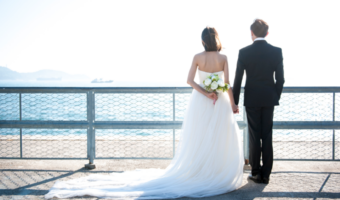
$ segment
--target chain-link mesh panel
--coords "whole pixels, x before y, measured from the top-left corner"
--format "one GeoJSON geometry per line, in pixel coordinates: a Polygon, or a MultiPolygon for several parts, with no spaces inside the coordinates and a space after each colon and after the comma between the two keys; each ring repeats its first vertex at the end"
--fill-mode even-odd
{"type": "Polygon", "coordinates": [[[20,157],[20,129],[2,128],[0,128],[0,157],[20,157]]]}
{"type": "Polygon", "coordinates": [[[96,145],[96,158],[111,157],[137,157],[152,158],[156,157],[161,158],[172,158],[173,154],[173,129],[96,129],[95,131],[96,145]]]}
{"type": "Polygon", "coordinates": [[[239,110],[239,114],[234,115],[237,121],[243,121],[244,108],[243,103],[244,105],[244,93],[241,93],[239,99],[239,104],[238,102],[239,110]]]}
{"type": "Polygon", "coordinates": [[[87,129],[22,129],[22,139],[23,157],[28,158],[85,158],[87,157],[87,129]]]}
{"type": "Polygon", "coordinates": [[[333,121],[333,93],[283,93],[280,100],[280,106],[276,106],[274,110],[274,121],[333,121]]]}
{"type": "Polygon", "coordinates": [[[184,119],[185,112],[187,108],[191,95],[191,93],[186,93],[188,94],[175,94],[175,112],[176,110],[175,116],[175,120],[178,121],[183,121],[184,119]]]}
{"type": "Polygon", "coordinates": [[[335,121],[340,121],[340,93],[336,93],[335,98],[335,121]]]}
{"type": "MultiPolygon", "coordinates": [[[[244,134],[244,130],[246,129],[239,129],[239,136],[242,143],[243,146],[244,134]]],[[[246,126],[246,128],[247,128],[247,127],[246,126]]]]}
{"type": "Polygon", "coordinates": [[[335,133],[335,157],[334,155],[335,159],[340,159],[340,130],[336,130],[335,133]]]}
{"type": "Polygon", "coordinates": [[[178,147],[182,132],[182,130],[180,129],[176,129],[175,132],[175,149],[179,148],[178,147]]]}
{"type": "Polygon", "coordinates": [[[13,93],[0,93],[0,120],[18,120],[20,119],[19,103],[19,94],[13,93]]]}
{"type": "Polygon", "coordinates": [[[140,94],[134,94],[120,93],[118,94],[95,94],[95,105],[96,115],[95,117],[96,121],[173,121],[173,94],[161,94],[157,93],[147,94],[144,93],[140,94]]]}
{"type": "Polygon", "coordinates": [[[22,120],[61,120],[65,121],[70,120],[87,120],[87,103],[86,94],[80,94],[58,93],[53,94],[43,93],[36,93],[32,94],[22,94],[22,120]]]}
{"type": "Polygon", "coordinates": [[[296,130],[294,129],[284,130],[273,130],[273,140],[274,158],[277,159],[332,159],[332,146],[333,130],[296,130]]]}

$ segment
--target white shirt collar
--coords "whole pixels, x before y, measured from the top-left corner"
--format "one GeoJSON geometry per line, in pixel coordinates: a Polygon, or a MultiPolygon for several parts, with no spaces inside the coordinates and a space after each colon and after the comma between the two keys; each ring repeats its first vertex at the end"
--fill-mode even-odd
{"type": "Polygon", "coordinates": [[[265,40],[265,38],[263,37],[257,37],[254,41],[254,42],[258,40],[265,40]]]}

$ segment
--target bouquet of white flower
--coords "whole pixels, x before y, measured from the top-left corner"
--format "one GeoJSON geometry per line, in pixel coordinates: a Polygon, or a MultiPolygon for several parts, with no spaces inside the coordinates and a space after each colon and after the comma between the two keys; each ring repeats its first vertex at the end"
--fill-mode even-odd
{"type": "MultiPolygon", "coordinates": [[[[209,75],[203,82],[205,90],[211,92],[217,92],[217,90],[221,90],[223,92],[228,91],[230,87],[230,85],[226,83],[221,79],[219,78],[217,74],[211,74],[213,75],[209,75]]],[[[214,100],[213,104],[215,104],[215,101],[217,100],[214,100]]]]}

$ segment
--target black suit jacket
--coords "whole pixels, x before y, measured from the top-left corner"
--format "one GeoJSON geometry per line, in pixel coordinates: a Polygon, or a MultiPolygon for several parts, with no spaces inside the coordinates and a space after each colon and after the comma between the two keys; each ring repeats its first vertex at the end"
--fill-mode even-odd
{"type": "Polygon", "coordinates": [[[279,101],[282,91],[284,82],[283,61],[282,52],[281,48],[275,47],[269,44],[264,40],[257,40],[252,44],[240,50],[237,65],[236,74],[233,87],[233,93],[236,105],[238,105],[243,75],[246,70],[246,81],[244,95],[244,106],[251,106],[258,107],[279,105],[279,101]],[[274,81],[274,72],[276,81],[274,81]]]}

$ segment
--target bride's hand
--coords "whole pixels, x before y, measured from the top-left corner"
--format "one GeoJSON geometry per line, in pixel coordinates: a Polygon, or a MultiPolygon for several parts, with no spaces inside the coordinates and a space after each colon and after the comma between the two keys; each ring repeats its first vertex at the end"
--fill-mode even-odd
{"type": "Polygon", "coordinates": [[[232,108],[234,114],[238,114],[239,113],[239,109],[238,105],[234,104],[233,103],[232,108]]]}
{"type": "Polygon", "coordinates": [[[216,100],[218,99],[218,97],[216,93],[212,92],[210,93],[209,93],[206,95],[209,99],[216,100]]]}

